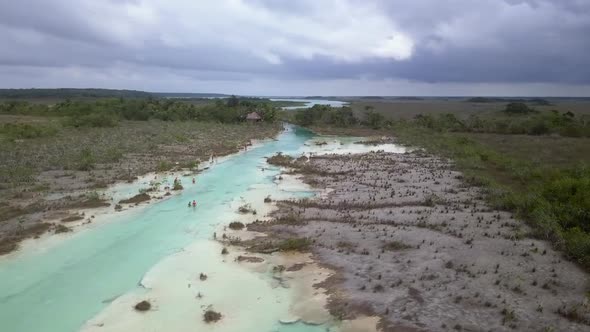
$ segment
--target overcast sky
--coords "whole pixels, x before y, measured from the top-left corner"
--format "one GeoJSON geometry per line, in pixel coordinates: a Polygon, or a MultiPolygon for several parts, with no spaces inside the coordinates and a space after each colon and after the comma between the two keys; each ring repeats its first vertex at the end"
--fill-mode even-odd
{"type": "Polygon", "coordinates": [[[86,87],[119,88],[173,92],[213,92],[258,95],[475,95],[590,96],[590,0],[230,0],[1,0],[0,7],[0,87],[86,87]]]}

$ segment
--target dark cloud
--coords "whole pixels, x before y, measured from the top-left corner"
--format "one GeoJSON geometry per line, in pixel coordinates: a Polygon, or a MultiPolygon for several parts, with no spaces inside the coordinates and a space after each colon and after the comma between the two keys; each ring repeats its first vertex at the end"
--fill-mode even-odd
{"type": "MultiPolygon", "coordinates": [[[[176,76],[188,80],[244,80],[257,78],[307,81],[322,80],[402,80],[431,83],[548,83],[590,85],[590,2],[583,0],[447,0],[404,1],[400,0],[297,1],[283,2],[263,0],[198,3],[188,0],[169,3],[152,0],[102,1],[79,0],[22,0],[0,2],[0,64],[6,73],[14,75],[24,68],[18,80],[34,86],[40,77],[31,74],[31,68],[45,68],[54,75],[54,68],[86,68],[93,72],[103,70],[105,74],[124,68],[143,77],[167,69],[176,76]]],[[[0,78],[0,85],[10,86],[8,79],[0,78]]]]}

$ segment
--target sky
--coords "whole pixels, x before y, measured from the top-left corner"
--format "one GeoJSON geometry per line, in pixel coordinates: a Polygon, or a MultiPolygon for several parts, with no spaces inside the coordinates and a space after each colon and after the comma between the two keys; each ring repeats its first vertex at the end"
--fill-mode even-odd
{"type": "Polygon", "coordinates": [[[590,96],[590,0],[233,0],[2,0],[0,8],[0,88],[30,88],[85,87],[131,89],[159,92],[203,92],[248,95],[342,95],[440,96],[590,96]]]}

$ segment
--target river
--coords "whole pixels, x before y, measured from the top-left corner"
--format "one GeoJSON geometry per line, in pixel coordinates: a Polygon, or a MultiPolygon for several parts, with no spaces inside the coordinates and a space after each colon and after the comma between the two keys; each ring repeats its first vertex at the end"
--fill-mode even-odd
{"type": "MultiPolygon", "coordinates": [[[[297,155],[313,146],[324,151],[339,150],[343,153],[354,152],[361,146],[348,139],[345,143],[334,141],[323,145],[306,144],[312,137],[311,132],[289,126],[276,140],[270,140],[246,151],[223,159],[198,175],[196,184],[191,184],[190,176],[181,177],[185,190],[167,199],[121,212],[98,215],[93,223],[73,233],[43,238],[16,253],[0,258],[0,319],[2,331],[18,332],[123,331],[194,331],[203,326],[202,313],[206,305],[211,305],[225,315],[214,331],[267,332],[311,332],[326,331],[326,327],[300,324],[282,325],[277,321],[288,316],[292,290],[272,285],[272,276],[264,273],[254,273],[233,262],[225,262],[220,254],[221,245],[212,239],[213,232],[236,217],[236,206],[249,199],[260,202],[268,191],[280,198],[310,194],[306,192],[277,192],[276,178],[280,170],[265,163],[265,158],[280,151],[297,155]],[[155,301],[156,310],[145,313],[136,313],[131,306],[146,297],[155,301]],[[200,271],[211,276],[206,284],[191,284],[200,271]],[[187,201],[198,200],[198,208],[187,208],[187,201]],[[205,295],[198,304],[195,299],[200,292],[205,295]]],[[[140,182],[125,186],[124,190],[131,195],[148,184],[140,182]]]]}
{"type": "Polygon", "coordinates": [[[349,104],[346,102],[333,100],[313,99],[309,99],[277,98],[270,98],[271,101],[288,101],[306,103],[304,106],[292,106],[282,107],[286,110],[291,110],[303,108],[307,108],[311,107],[315,105],[326,105],[334,107],[343,107],[349,104]]]}

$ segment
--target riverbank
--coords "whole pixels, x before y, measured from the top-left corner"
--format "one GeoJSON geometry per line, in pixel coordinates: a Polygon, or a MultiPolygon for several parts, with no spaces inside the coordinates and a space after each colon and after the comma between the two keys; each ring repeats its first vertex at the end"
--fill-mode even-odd
{"type": "MultiPolygon", "coordinates": [[[[257,124],[254,131],[252,124],[231,125],[191,122],[165,122],[157,121],[135,122],[121,122],[120,127],[106,128],[66,129],[53,137],[25,140],[11,143],[3,142],[0,146],[2,158],[3,181],[15,181],[0,185],[0,254],[7,254],[17,249],[21,240],[37,238],[49,232],[58,233],[70,232],[71,227],[81,222],[92,222],[91,216],[106,209],[118,211],[128,205],[159,198],[166,194],[165,187],[173,188],[172,179],[169,183],[141,179],[146,175],[155,176],[154,171],[173,176],[197,172],[199,164],[203,167],[212,155],[217,158],[237,152],[252,144],[252,140],[258,140],[277,136],[281,128],[280,124],[257,124]],[[124,198],[110,192],[109,187],[118,186],[123,183],[132,183],[139,180],[141,185],[126,193],[124,198]],[[26,182],[9,172],[11,168],[28,173],[26,182]],[[132,199],[127,204],[119,202],[125,199],[132,199]]],[[[40,121],[46,123],[48,119],[21,116],[16,120],[12,117],[9,122],[40,121]]]]}
{"type": "MultiPolygon", "coordinates": [[[[219,158],[216,164],[195,176],[196,184],[191,183],[192,175],[179,176],[185,189],[152,204],[141,203],[141,208],[125,209],[121,212],[110,211],[105,217],[95,216],[97,220],[65,236],[52,236],[33,243],[38,245],[52,242],[52,246],[38,250],[19,250],[13,259],[2,259],[0,266],[0,279],[7,281],[0,286],[0,319],[6,329],[17,331],[30,331],[43,330],[49,332],[76,331],[100,319],[97,323],[103,331],[125,326],[125,322],[137,323],[137,329],[154,327],[149,323],[167,324],[169,317],[178,317],[177,324],[167,325],[178,331],[191,331],[203,321],[204,306],[216,304],[216,299],[228,304],[243,303],[263,319],[252,319],[253,313],[240,307],[230,311],[219,305],[225,315],[219,326],[225,326],[234,331],[245,331],[243,327],[250,326],[249,331],[276,330],[280,319],[287,317],[291,291],[283,288],[274,289],[271,277],[248,272],[237,264],[225,261],[229,256],[222,255],[220,245],[211,238],[221,223],[229,222],[237,209],[231,203],[248,196],[252,188],[271,184],[275,171],[267,168],[264,158],[279,151],[296,151],[310,138],[309,132],[287,127],[278,137],[226,158],[219,158]],[[151,301],[153,310],[141,313],[125,303],[136,296],[151,301]],[[244,294],[244,302],[233,301],[227,294],[229,284],[235,286],[237,296],[244,294]],[[197,289],[204,293],[204,302],[192,297],[189,304],[184,302],[197,289]],[[208,273],[210,282],[200,283],[199,273],[208,273]],[[179,291],[188,297],[165,296],[179,291]],[[197,200],[197,207],[187,207],[187,202],[197,200]],[[272,324],[265,327],[255,325],[262,321],[272,324]],[[27,315],[35,315],[35,320],[22,319],[27,315]],[[258,307],[262,295],[266,304],[258,307]],[[114,316],[101,316],[110,311],[114,316]],[[189,273],[194,269],[199,270],[196,274],[189,273]],[[242,288],[252,293],[239,292],[242,288]],[[152,290],[155,297],[148,295],[152,290]]],[[[278,331],[319,332],[318,328],[292,325],[278,331]]]]}
{"type": "Polygon", "coordinates": [[[346,319],[362,315],[379,315],[379,326],[383,331],[476,330],[480,329],[537,331],[541,329],[580,331],[587,330],[590,322],[586,296],[589,276],[573,263],[567,261],[546,242],[528,238],[530,229],[507,213],[490,208],[484,201],[482,191],[463,182],[462,174],[453,170],[449,161],[417,151],[402,153],[369,153],[357,155],[329,155],[298,159],[278,159],[279,165],[292,167],[295,173],[302,174],[309,185],[330,191],[325,198],[281,201],[272,221],[255,223],[248,229],[268,234],[269,240],[259,239],[253,250],[272,248],[286,241],[292,246],[312,252],[317,261],[337,272],[319,286],[328,289],[330,311],[336,317],[346,319]]]}
{"type": "MultiPolygon", "coordinates": [[[[320,263],[309,253],[300,251],[295,248],[260,250],[251,247],[253,243],[260,243],[268,240],[272,241],[272,235],[254,230],[257,224],[272,222],[273,216],[278,211],[282,201],[299,197],[308,197],[311,192],[318,197],[325,197],[328,191],[314,189],[303,182],[301,176],[276,172],[272,186],[258,186],[251,188],[247,196],[233,202],[232,207],[236,212],[232,222],[226,222],[219,226],[213,236],[223,245],[226,256],[225,261],[231,261],[252,272],[269,276],[274,287],[282,287],[291,291],[287,314],[279,320],[284,327],[299,323],[308,328],[302,327],[296,331],[308,331],[314,326],[318,326],[318,330],[346,332],[376,332],[378,319],[374,316],[362,316],[345,319],[338,319],[330,314],[328,303],[328,287],[319,286],[327,282],[336,272],[320,263]]],[[[330,151],[327,145],[338,146],[338,152],[344,154],[356,147],[350,142],[343,144],[337,139],[326,137],[316,137],[301,150],[304,153],[322,153],[321,150],[330,151]]]]}

